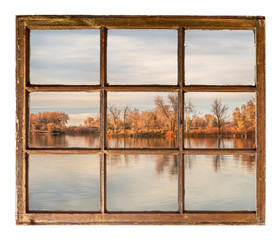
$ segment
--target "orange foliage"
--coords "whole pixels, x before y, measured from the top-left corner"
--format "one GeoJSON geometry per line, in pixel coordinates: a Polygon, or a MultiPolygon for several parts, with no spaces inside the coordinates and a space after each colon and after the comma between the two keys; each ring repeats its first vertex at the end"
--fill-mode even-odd
{"type": "Polygon", "coordinates": [[[32,114],[30,116],[30,129],[31,131],[38,130],[50,132],[64,132],[65,130],[65,126],[68,120],[69,120],[69,116],[66,113],[62,112],[38,112],[40,113],[32,114]]]}

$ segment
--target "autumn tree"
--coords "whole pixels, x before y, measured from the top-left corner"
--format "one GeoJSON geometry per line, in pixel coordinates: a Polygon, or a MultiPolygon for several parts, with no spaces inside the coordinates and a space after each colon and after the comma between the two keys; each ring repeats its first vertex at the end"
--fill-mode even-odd
{"type": "Polygon", "coordinates": [[[136,133],[140,127],[139,123],[140,115],[139,110],[135,108],[133,110],[129,112],[127,121],[131,123],[130,126],[131,128],[136,130],[136,133]]]}
{"type": "Polygon", "coordinates": [[[221,130],[225,124],[228,118],[228,106],[222,104],[222,100],[220,99],[215,99],[212,105],[211,106],[211,112],[213,113],[214,117],[214,123],[217,128],[218,126],[218,132],[220,135],[221,131],[221,130]]]}
{"type": "Polygon", "coordinates": [[[246,133],[249,131],[254,131],[255,129],[255,99],[251,99],[253,100],[249,100],[245,105],[244,103],[241,107],[241,109],[237,108],[236,107],[233,113],[232,112],[233,121],[233,125],[235,128],[235,129],[244,133],[246,133]]]}
{"type": "Polygon", "coordinates": [[[186,120],[186,129],[188,134],[189,132],[189,131],[192,126],[193,121],[197,116],[198,114],[195,107],[191,101],[191,99],[187,99],[186,103],[185,104],[186,120]]]}
{"type": "Polygon", "coordinates": [[[84,125],[87,127],[94,127],[95,123],[95,122],[94,118],[90,117],[87,117],[86,121],[85,119],[84,121],[84,125]]]}
{"type": "Polygon", "coordinates": [[[112,105],[110,104],[108,108],[109,112],[112,122],[114,130],[115,133],[119,127],[120,116],[121,110],[117,109],[118,108],[114,105],[112,105]]]}
{"type": "Polygon", "coordinates": [[[169,124],[170,128],[171,131],[175,131],[176,125],[177,125],[178,107],[178,99],[177,95],[173,94],[169,94],[168,99],[169,104],[165,104],[164,100],[162,96],[156,96],[154,100],[155,108],[165,117],[169,124]]]}
{"type": "Polygon", "coordinates": [[[125,106],[123,110],[123,125],[124,131],[127,127],[128,128],[130,127],[126,125],[128,125],[128,118],[130,110],[129,106],[125,106]]]}
{"type": "Polygon", "coordinates": [[[30,115],[30,130],[39,130],[51,132],[63,132],[69,119],[69,115],[63,112],[38,112],[38,113],[30,115]]]}
{"type": "Polygon", "coordinates": [[[176,130],[176,128],[178,121],[178,95],[176,94],[169,94],[168,96],[168,100],[170,105],[171,115],[173,129],[172,131],[176,130]]]}

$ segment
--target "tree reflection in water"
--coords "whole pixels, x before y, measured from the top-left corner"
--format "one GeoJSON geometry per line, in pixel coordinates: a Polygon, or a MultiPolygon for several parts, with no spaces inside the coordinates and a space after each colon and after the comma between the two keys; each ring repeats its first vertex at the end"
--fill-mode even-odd
{"type": "Polygon", "coordinates": [[[172,137],[108,137],[107,139],[108,147],[111,148],[139,148],[143,147],[158,148],[175,148],[177,145],[177,139],[172,137]]]}
{"type": "Polygon", "coordinates": [[[189,137],[190,138],[185,138],[185,147],[188,148],[215,148],[219,149],[224,148],[255,148],[255,139],[254,137],[240,138],[235,138],[231,137],[229,138],[222,136],[218,138],[214,137],[197,137],[193,138],[189,137]]]}
{"type": "MultiPolygon", "coordinates": [[[[255,174],[256,162],[255,156],[254,155],[242,154],[238,154],[234,155],[208,155],[210,156],[203,155],[211,160],[212,158],[212,164],[214,172],[218,173],[223,171],[223,169],[227,168],[227,162],[232,158],[236,166],[241,165],[242,169],[248,170],[247,171],[251,174],[255,174]]],[[[185,155],[185,169],[192,169],[192,168],[196,163],[197,165],[196,159],[196,155],[185,155]]]]}
{"type": "Polygon", "coordinates": [[[227,155],[185,155],[185,206],[187,210],[215,210],[219,211],[228,210],[255,210],[256,168],[256,162],[255,155],[244,154],[232,155],[227,155]]]}
{"type": "Polygon", "coordinates": [[[130,155],[124,154],[126,155],[110,155],[110,158],[106,159],[106,162],[107,166],[113,168],[124,167],[122,161],[123,159],[126,168],[130,168],[132,164],[133,165],[136,165],[145,164],[144,160],[154,160],[155,169],[155,173],[159,176],[160,176],[165,173],[164,172],[168,171],[169,177],[173,179],[178,177],[178,161],[177,156],[169,155],[130,155]]]}

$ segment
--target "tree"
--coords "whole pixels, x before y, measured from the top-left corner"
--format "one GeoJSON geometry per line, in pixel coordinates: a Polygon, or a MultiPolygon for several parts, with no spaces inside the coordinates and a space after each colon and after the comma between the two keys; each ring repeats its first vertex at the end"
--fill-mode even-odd
{"type": "Polygon", "coordinates": [[[88,116],[86,120],[84,120],[84,125],[87,127],[94,127],[95,120],[93,119],[95,118],[89,117],[88,116]]]}
{"type": "Polygon", "coordinates": [[[171,115],[172,123],[174,129],[171,131],[174,131],[178,122],[178,95],[176,94],[169,94],[168,96],[168,100],[170,104],[171,115]]]}
{"type": "Polygon", "coordinates": [[[234,126],[236,130],[243,132],[244,134],[248,132],[249,131],[254,131],[255,129],[255,100],[253,99],[251,100],[249,100],[245,105],[244,103],[241,107],[241,111],[239,108],[235,108],[234,112],[232,113],[233,119],[233,126],[234,126]]]}
{"type": "Polygon", "coordinates": [[[63,132],[69,119],[69,115],[63,112],[38,112],[38,113],[30,115],[30,129],[33,130],[41,130],[51,132],[63,132]]]}
{"type": "Polygon", "coordinates": [[[138,109],[134,108],[132,112],[131,110],[128,115],[128,122],[131,122],[131,128],[136,130],[137,132],[140,127],[139,122],[140,118],[140,114],[138,109]]]}
{"type": "Polygon", "coordinates": [[[156,96],[154,100],[155,105],[156,109],[157,110],[165,117],[169,124],[170,130],[174,132],[177,124],[178,108],[178,99],[177,95],[173,94],[170,94],[168,97],[169,105],[167,104],[165,104],[163,97],[159,96],[156,96]]]}
{"type": "Polygon", "coordinates": [[[113,120],[113,124],[114,132],[116,132],[119,127],[118,125],[120,120],[120,116],[121,110],[117,109],[117,107],[114,107],[116,106],[110,104],[108,108],[111,116],[112,122],[113,120]]]}
{"type": "Polygon", "coordinates": [[[206,122],[206,128],[208,129],[212,129],[214,127],[215,123],[215,116],[214,118],[213,114],[206,114],[205,113],[204,118],[206,122]]]}
{"type": "Polygon", "coordinates": [[[125,106],[124,110],[123,111],[123,126],[124,130],[128,127],[126,126],[128,121],[127,122],[128,116],[130,111],[129,106],[125,106]]]}
{"type": "Polygon", "coordinates": [[[228,106],[222,104],[222,100],[220,99],[215,99],[212,105],[211,113],[212,112],[214,116],[214,123],[218,128],[218,132],[220,135],[221,131],[221,130],[225,124],[228,118],[228,106]]]}
{"type": "Polygon", "coordinates": [[[191,99],[187,99],[186,103],[185,104],[186,120],[186,129],[188,134],[189,132],[189,131],[192,126],[193,121],[197,116],[198,114],[195,108],[195,107],[191,101],[191,99]]]}

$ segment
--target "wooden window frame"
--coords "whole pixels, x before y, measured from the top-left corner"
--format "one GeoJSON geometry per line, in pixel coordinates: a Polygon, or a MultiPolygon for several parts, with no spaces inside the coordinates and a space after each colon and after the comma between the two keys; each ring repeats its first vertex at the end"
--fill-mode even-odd
{"type": "Polygon", "coordinates": [[[16,118],[16,195],[17,199],[16,220],[17,224],[265,224],[265,219],[265,123],[266,119],[265,114],[265,18],[261,16],[133,16],[68,16],[64,15],[44,16],[26,16],[16,16],[16,93],[17,99],[16,118]],[[178,200],[179,208],[178,212],[106,212],[106,154],[164,154],[177,155],[179,160],[179,195],[178,200]],[[178,92],[180,104],[179,112],[178,149],[106,149],[106,95],[107,91],[149,91],[178,92]],[[28,210],[28,154],[51,154],[100,154],[100,162],[101,212],[45,212],[28,210]],[[256,136],[256,149],[185,149],[183,135],[184,104],[184,92],[256,92],[256,121],[257,125],[256,136]],[[184,211],[184,154],[243,154],[245,153],[256,154],[256,211],[184,211]],[[28,147],[28,125],[29,113],[28,98],[30,92],[39,92],[42,91],[58,92],[63,91],[73,91],[100,92],[100,100],[101,128],[100,133],[101,145],[100,149],[74,148],[56,148],[52,149],[44,148],[37,149],[28,147]],[[148,85],[143,86],[125,85],[106,85],[107,30],[111,29],[174,29],[178,31],[178,84],[170,86],[148,85]],[[101,45],[100,64],[100,85],[35,85],[29,83],[29,37],[32,29],[100,29],[101,45]],[[184,85],[184,29],[233,30],[253,30],[255,34],[256,52],[256,86],[242,85],[184,85]]]}

